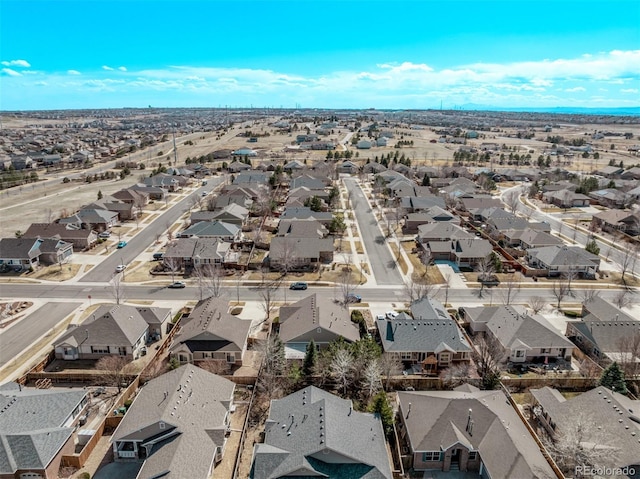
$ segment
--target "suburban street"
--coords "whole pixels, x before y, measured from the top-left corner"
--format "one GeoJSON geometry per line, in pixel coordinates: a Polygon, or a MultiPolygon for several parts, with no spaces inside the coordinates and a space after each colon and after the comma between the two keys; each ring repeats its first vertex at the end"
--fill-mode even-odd
{"type": "Polygon", "coordinates": [[[208,184],[198,189],[191,193],[151,223],[140,233],[128,241],[126,247],[113,252],[103,261],[86,274],[80,281],[83,282],[108,282],[113,276],[116,266],[120,264],[128,264],[147,248],[151,242],[155,240],[156,235],[164,232],[167,228],[167,224],[172,225],[177,221],[179,217],[187,211],[191,195],[199,195],[204,191],[209,192],[219,184],[224,181],[224,177],[213,177],[208,180],[208,184]]]}
{"type": "MultiPolygon", "coordinates": [[[[2,346],[0,349],[0,368],[15,358],[28,349],[28,347],[55,327],[60,322],[82,304],[79,302],[48,302],[22,320],[2,331],[2,346]]],[[[5,289],[5,285],[2,286],[3,295],[6,295],[5,289]]],[[[30,292],[25,291],[25,296],[32,296],[30,292]]]]}
{"type": "Polygon", "coordinates": [[[348,191],[352,196],[352,206],[355,218],[358,223],[364,248],[367,255],[377,284],[382,285],[395,285],[400,286],[404,284],[397,265],[385,240],[376,218],[361,188],[355,179],[351,178],[345,178],[344,182],[348,191]]]}

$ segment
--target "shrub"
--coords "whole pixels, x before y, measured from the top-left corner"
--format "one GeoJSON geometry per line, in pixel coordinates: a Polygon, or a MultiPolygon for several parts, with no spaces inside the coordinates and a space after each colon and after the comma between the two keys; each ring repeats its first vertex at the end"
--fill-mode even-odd
{"type": "Polygon", "coordinates": [[[68,177],[64,177],[62,181],[64,184],[65,182],[65,184],[70,182],[70,179],[68,177]]]}

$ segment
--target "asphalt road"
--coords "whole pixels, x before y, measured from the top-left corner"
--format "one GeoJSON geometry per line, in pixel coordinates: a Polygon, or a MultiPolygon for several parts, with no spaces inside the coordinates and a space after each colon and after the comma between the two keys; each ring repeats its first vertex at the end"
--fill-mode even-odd
{"type": "MultiPolygon", "coordinates": [[[[29,346],[46,334],[68,315],[82,304],[78,302],[51,302],[46,304],[8,328],[0,331],[0,368],[29,348],[29,346]]],[[[4,284],[1,291],[5,296],[4,284]]],[[[26,290],[25,292],[26,296],[31,296],[26,290]]]]}
{"type": "Polygon", "coordinates": [[[120,264],[129,264],[151,244],[155,239],[157,234],[163,233],[167,228],[167,224],[174,224],[180,216],[188,210],[189,201],[192,195],[200,195],[202,191],[209,192],[226,179],[222,176],[207,178],[207,185],[196,190],[168,210],[142,230],[142,232],[133,237],[124,248],[112,252],[107,258],[81,278],[80,282],[106,282],[110,281],[115,271],[116,266],[120,264]]]}
{"type": "Polygon", "coordinates": [[[362,238],[376,282],[380,285],[395,285],[399,286],[403,285],[403,281],[395,261],[386,243],[386,241],[375,216],[369,205],[364,193],[356,181],[351,178],[345,178],[344,182],[348,190],[352,195],[352,207],[361,232],[362,238]]]}

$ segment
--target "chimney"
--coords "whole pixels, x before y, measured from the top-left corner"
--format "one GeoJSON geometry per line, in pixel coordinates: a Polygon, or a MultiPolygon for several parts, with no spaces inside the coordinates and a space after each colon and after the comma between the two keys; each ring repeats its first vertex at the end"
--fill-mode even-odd
{"type": "Polygon", "coordinates": [[[408,420],[409,415],[410,415],[412,403],[410,402],[409,401],[408,406],[406,417],[408,420]]]}

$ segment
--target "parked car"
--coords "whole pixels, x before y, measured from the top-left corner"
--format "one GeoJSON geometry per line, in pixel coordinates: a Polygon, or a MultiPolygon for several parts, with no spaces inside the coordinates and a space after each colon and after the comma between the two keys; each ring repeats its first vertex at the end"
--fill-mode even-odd
{"type": "Polygon", "coordinates": [[[290,285],[290,289],[293,290],[306,290],[308,286],[306,282],[295,282],[290,285]]]}
{"type": "Polygon", "coordinates": [[[120,241],[119,243],[118,241],[117,248],[119,249],[124,248],[127,244],[127,242],[125,241],[120,241]]]}
{"type": "Polygon", "coordinates": [[[349,303],[360,303],[361,301],[361,296],[358,295],[353,293],[349,293],[346,297],[346,302],[349,303]]]}
{"type": "Polygon", "coordinates": [[[168,288],[175,289],[185,288],[186,286],[186,284],[184,282],[180,281],[176,281],[169,285],[168,288]]]}
{"type": "Polygon", "coordinates": [[[104,231],[98,234],[99,239],[100,238],[105,239],[110,237],[111,236],[111,232],[109,231],[104,231]]]}
{"type": "Polygon", "coordinates": [[[398,312],[394,311],[389,311],[385,313],[386,318],[392,320],[396,318],[399,314],[398,312]]]}
{"type": "Polygon", "coordinates": [[[163,254],[162,252],[158,252],[153,254],[153,259],[156,260],[161,260],[163,258],[163,254]]]}
{"type": "Polygon", "coordinates": [[[119,273],[120,272],[124,271],[126,269],[126,265],[122,264],[120,264],[116,266],[115,271],[119,273]]]}

